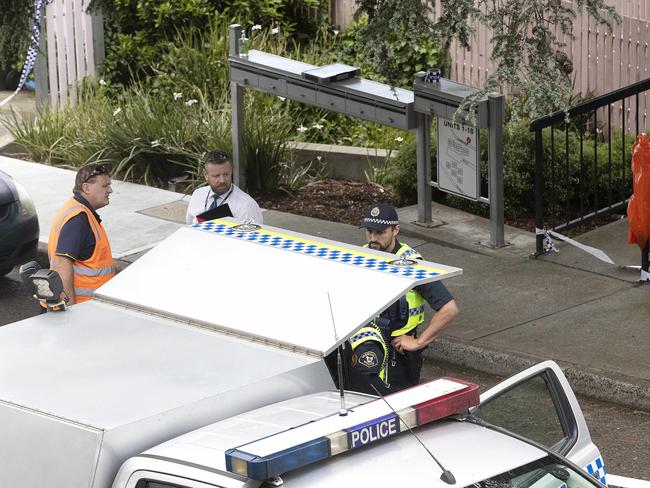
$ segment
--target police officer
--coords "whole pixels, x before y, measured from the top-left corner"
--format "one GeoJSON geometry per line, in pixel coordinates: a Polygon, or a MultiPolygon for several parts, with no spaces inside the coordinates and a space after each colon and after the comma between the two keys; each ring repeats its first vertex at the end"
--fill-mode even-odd
{"type": "MultiPolygon", "coordinates": [[[[359,371],[370,372],[384,383],[386,392],[390,393],[419,384],[422,364],[422,352],[449,324],[458,313],[458,307],[451,294],[440,281],[417,286],[386,309],[375,322],[381,330],[381,322],[386,323],[383,347],[378,335],[374,341],[364,341],[355,348],[352,340],[354,372],[358,379],[359,371]],[[378,364],[383,364],[379,357],[385,348],[386,369],[385,377],[387,381],[382,380],[381,368],[377,369],[373,356],[366,351],[370,342],[374,343],[372,347],[378,364]],[[416,329],[424,322],[424,304],[426,300],[435,312],[430,322],[421,332],[416,329]],[[363,349],[358,349],[362,344],[367,344],[363,349]]],[[[366,247],[409,259],[423,259],[419,253],[404,243],[400,243],[397,238],[400,228],[396,211],[389,203],[378,203],[368,208],[360,225],[365,231],[367,243],[366,247]]]]}

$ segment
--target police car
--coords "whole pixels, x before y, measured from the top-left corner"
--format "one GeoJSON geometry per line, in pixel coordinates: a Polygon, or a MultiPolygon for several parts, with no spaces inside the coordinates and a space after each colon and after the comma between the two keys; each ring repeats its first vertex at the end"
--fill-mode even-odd
{"type": "Polygon", "coordinates": [[[227,419],[171,440],[130,459],[122,467],[113,487],[232,487],[280,485],[289,487],[352,486],[392,487],[397,486],[482,487],[589,488],[606,485],[606,471],[598,450],[591,440],[578,405],[556,363],[546,362],[521,373],[483,395],[480,405],[476,386],[449,378],[440,379],[379,399],[348,392],[346,396],[347,416],[340,416],[338,392],[323,392],[288,400],[227,419]],[[535,438],[537,443],[504,431],[498,423],[535,438]]]}
{"type": "MultiPolygon", "coordinates": [[[[393,255],[274,228],[239,223],[227,218],[179,230],[98,290],[93,301],[0,327],[0,486],[16,488],[182,488],[284,486],[345,486],[357,483],[373,487],[413,485],[494,487],[579,488],[604,485],[608,478],[600,452],[592,442],[579,405],[558,365],[544,362],[509,379],[479,396],[477,385],[444,377],[383,398],[336,390],[323,358],[414,285],[460,274],[460,269],[429,262],[395,263],[393,255]]],[[[37,295],[48,289],[47,277],[40,277],[37,295]]]]}

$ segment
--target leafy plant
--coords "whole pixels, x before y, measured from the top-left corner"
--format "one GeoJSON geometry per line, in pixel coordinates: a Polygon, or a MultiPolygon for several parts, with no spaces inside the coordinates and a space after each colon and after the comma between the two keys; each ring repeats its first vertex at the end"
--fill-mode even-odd
{"type": "Polygon", "coordinates": [[[284,2],[271,0],[93,0],[90,5],[91,10],[99,11],[104,15],[106,39],[106,57],[103,67],[105,76],[115,84],[128,84],[135,80],[142,80],[151,74],[150,67],[156,64],[169,50],[169,40],[179,35],[188,36],[203,33],[212,22],[215,15],[221,14],[229,23],[236,22],[246,25],[259,24],[266,27],[278,27],[281,32],[294,33],[297,39],[309,39],[326,20],[328,4],[323,0],[291,0],[284,2]]]}
{"type": "Polygon", "coordinates": [[[377,71],[396,86],[403,75],[396,61],[396,48],[403,39],[412,46],[421,45],[423,38],[432,37],[441,41],[443,57],[447,52],[452,40],[457,39],[463,47],[470,48],[470,40],[473,30],[471,23],[477,20],[491,31],[492,59],[497,68],[489,75],[481,89],[467,98],[462,107],[466,109],[474,105],[486,94],[494,91],[513,89],[523,95],[522,112],[536,118],[561,108],[568,109],[571,92],[570,74],[572,70],[571,61],[563,51],[565,45],[561,40],[564,35],[571,36],[576,13],[585,10],[597,24],[610,27],[608,18],[620,23],[620,18],[615,9],[603,0],[577,0],[569,4],[558,0],[507,0],[496,2],[481,0],[441,0],[439,12],[433,12],[437,3],[433,0],[360,0],[357,15],[367,15],[368,25],[362,32],[365,48],[377,71]],[[440,14],[434,23],[435,14],[440,14]]]}
{"type": "Polygon", "coordinates": [[[22,0],[3,0],[0,12],[0,71],[14,66],[23,61],[31,41],[30,22],[33,14],[34,2],[22,0]]]}
{"type": "Polygon", "coordinates": [[[287,159],[280,162],[279,181],[279,189],[280,189],[290,194],[314,182],[322,179],[326,177],[328,169],[325,163],[320,156],[304,161],[299,161],[294,154],[289,154],[287,159]]]}
{"type": "Polygon", "coordinates": [[[413,74],[418,71],[422,71],[432,67],[441,67],[447,59],[439,36],[429,34],[420,36],[411,24],[395,26],[391,19],[375,24],[368,21],[368,17],[360,17],[355,22],[351,23],[341,35],[339,41],[340,47],[338,52],[343,62],[362,67],[362,72],[377,81],[408,89],[413,87],[413,74]],[[382,37],[382,48],[378,51],[367,45],[368,38],[382,37]],[[382,30],[389,36],[378,34],[382,30]]]}

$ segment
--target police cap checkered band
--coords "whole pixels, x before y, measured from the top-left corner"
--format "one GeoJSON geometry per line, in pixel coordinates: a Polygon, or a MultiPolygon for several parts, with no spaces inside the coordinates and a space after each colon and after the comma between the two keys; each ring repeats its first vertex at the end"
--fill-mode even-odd
{"type": "Polygon", "coordinates": [[[360,228],[366,228],[378,230],[383,230],[390,226],[396,225],[399,223],[396,210],[389,203],[379,203],[371,206],[366,211],[364,217],[360,225],[360,228]]]}

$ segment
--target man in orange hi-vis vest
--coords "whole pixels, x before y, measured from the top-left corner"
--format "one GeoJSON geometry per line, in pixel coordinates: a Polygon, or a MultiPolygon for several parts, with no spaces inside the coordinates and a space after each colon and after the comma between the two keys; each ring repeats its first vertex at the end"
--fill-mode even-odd
{"type": "Polygon", "coordinates": [[[51,269],[57,271],[62,278],[69,305],[89,300],[95,290],[115,275],[115,267],[107,235],[101,224],[101,220],[96,211],[109,204],[110,195],[113,191],[111,185],[111,178],[107,166],[102,164],[89,164],[79,169],[76,175],[73,196],[65,202],[54,218],[48,241],[48,252],[51,269]]]}

